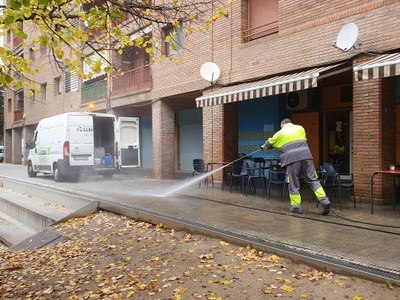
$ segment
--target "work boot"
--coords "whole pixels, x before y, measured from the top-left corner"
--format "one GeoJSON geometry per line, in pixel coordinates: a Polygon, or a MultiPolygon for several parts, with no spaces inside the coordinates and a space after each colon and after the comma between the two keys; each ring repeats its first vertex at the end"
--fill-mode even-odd
{"type": "Polygon", "coordinates": [[[328,215],[330,211],[331,205],[331,201],[330,203],[329,198],[325,197],[327,198],[320,199],[319,201],[322,207],[322,215],[328,215]]]}
{"type": "Polygon", "coordinates": [[[288,210],[292,213],[297,214],[302,214],[302,209],[300,205],[293,205],[295,206],[291,206],[290,210],[288,210]]]}

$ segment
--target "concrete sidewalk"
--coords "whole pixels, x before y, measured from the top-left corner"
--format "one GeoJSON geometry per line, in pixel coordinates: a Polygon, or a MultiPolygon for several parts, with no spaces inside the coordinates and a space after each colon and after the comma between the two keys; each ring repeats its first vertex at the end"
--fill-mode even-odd
{"type": "Polygon", "coordinates": [[[126,205],[167,215],[189,223],[201,224],[206,227],[210,227],[242,236],[252,238],[256,241],[264,241],[271,245],[276,245],[312,258],[330,260],[347,264],[350,269],[354,266],[365,267],[381,275],[389,274],[395,281],[400,282],[400,204],[397,210],[393,210],[391,206],[380,206],[376,207],[375,213],[371,216],[369,204],[358,203],[355,209],[349,194],[344,193],[343,210],[339,210],[338,199],[332,198],[333,205],[331,214],[324,216],[320,215],[321,209],[316,207],[316,201],[311,198],[307,190],[304,191],[302,207],[304,211],[302,215],[293,215],[288,212],[290,205],[287,196],[281,201],[278,189],[273,190],[271,200],[258,195],[245,196],[237,189],[229,193],[229,189],[222,191],[220,185],[216,184],[214,188],[196,184],[187,184],[183,179],[174,181],[150,179],[150,175],[145,176],[139,170],[115,179],[115,185],[120,184],[122,189],[139,191],[137,195],[120,195],[113,200],[126,205]],[[167,197],[140,196],[140,191],[155,191],[168,187],[167,190],[179,189],[183,184],[187,187],[167,197]]]}
{"type": "MultiPolygon", "coordinates": [[[[41,184],[93,194],[106,207],[119,206],[117,212],[134,211],[140,216],[144,213],[155,216],[157,220],[179,224],[181,229],[203,232],[230,241],[252,245],[263,250],[269,250],[304,262],[308,260],[328,269],[342,270],[346,273],[363,274],[368,278],[387,280],[400,283],[400,205],[394,210],[389,206],[376,206],[374,215],[370,214],[369,204],[357,203],[357,208],[353,208],[353,203],[349,196],[344,195],[343,211],[339,210],[337,199],[333,199],[332,213],[327,216],[321,216],[321,211],[305,189],[302,203],[303,215],[293,215],[288,212],[290,205],[287,196],[282,200],[277,189],[273,190],[271,199],[263,198],[261,194],[245,196],[238,190],[222,190],[219,184],[207,187],[189,182],[190,174],[181,174],[180,179],[172,180],[157,180],[152,178],[149,171],[137,169],[116,174],[113,179],[91,178],[84,182],[56,183],[50,178],[40,177],[29,179],[13,166],[15,172],[10,175],[17,179],[29,180],[35,184],[41,184]]],[[[4,174],[3,163],[0,167],[0,176],[4,174]]]]}

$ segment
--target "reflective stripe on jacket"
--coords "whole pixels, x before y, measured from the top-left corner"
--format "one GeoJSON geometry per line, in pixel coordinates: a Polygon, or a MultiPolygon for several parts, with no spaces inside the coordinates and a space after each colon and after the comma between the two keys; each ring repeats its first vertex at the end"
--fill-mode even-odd
{"type": "Polygon", "coordinates": [[[293,162],[308,159],[312,159],[312,155],[310,151],[309,147],[307,143],[306,133],[303,127],[299,125],[296,125],[291,123],[287,123],[282,129],[274,134],[273,137],[269,138],[265,144],[267,147],[271,146],[279,150],[280,154],[281,166],[285,166],[293,162]]]}

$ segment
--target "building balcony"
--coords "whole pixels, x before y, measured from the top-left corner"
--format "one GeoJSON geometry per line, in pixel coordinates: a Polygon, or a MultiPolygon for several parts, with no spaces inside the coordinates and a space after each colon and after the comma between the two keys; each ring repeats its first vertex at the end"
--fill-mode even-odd
{"type": "Polygon", "coordinates": [[[18,37],[14,37],[13,42],[13,47],[14,49],[20,46],[21,44],[22,46],[23,40],[23,39],[18,37]]]}
{"type": "Polygon", "coordinates": [[[150,90],[153,85],[152,77],[150,65],[146,65],[130,70],[125,71],[124,75],[113,77],[113,96],[118,96],[122,95],[139,93],[145,91],[150,90]]]}
{"type": "Polygon", "coordinates": [[[82,102],[82,103],[86,103],[95,100],[106,98],[108,93],[107,88],[107,81],[103,79],[101,79],[101,80],[88,83],[84,83],[81,90],[82,102]]]}
{"type": "Polygon", "coordinates": [[[14,112],[14,122],[16,122],[22,120],[24,115],[24,111],[23,109],[19,109],[15,111],[14,112]]]}

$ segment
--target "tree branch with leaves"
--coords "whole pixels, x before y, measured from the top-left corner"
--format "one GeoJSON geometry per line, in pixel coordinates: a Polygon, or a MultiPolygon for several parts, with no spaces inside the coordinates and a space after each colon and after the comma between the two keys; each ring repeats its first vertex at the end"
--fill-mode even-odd
{"type": "MultiPolygon", "coordinates": [[[[22,46],[35,50],[39,48],[48,48],[59,68],[66,68],[77,73],[81,78],[90,78],[96,74],[107,72],[115,72],[119,70],[119,66],[113,65],[110,59],[110,52],[121,55],[126,47],[144,48],[154,63],[158,59],[166,59],[165,55],[157,55],[161,50],[157,46],[161,37],[150,36],[147,28],[160,29],[170,25],[174,30],[184,26],[186,35],[192,34],[194,30],[207,31],[213,22],[221,18],[228,17],[230,0],[208,1],[182,0],[55,0],[9,0],[5,6],[0,7],[0,33],[4,36],[12,36],[22,40],[22,46]],[[94,53],[102,59],[94,60],[88,56],[94,53]],[[90,72],[84,71],[83,65],[90,66],[90,72]],[[136,33],[136,39],[132,39],[132,33],[136,33]]],[[[7,48],[7,44],[0,47],[0,58],[3,62],[0,66],[0,85],[20,88],[27,85],[34,89],[37,84],[29,80],[32,74],[40,72],[40,65],[32,68],[34,61],[24,57],[15,47],[7,48]]],[[[163,37],[165,42],[174,47],[174,33],[163,37]]]]}

